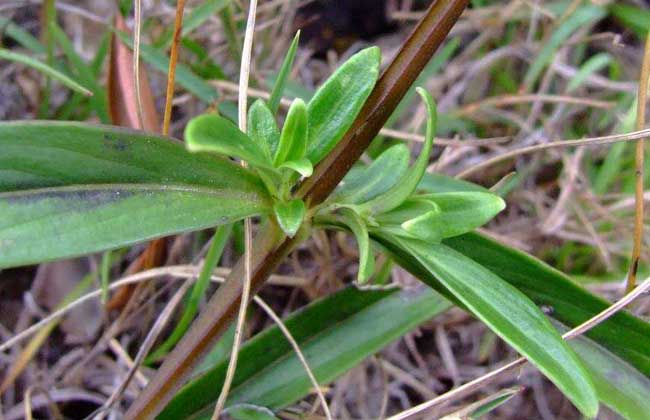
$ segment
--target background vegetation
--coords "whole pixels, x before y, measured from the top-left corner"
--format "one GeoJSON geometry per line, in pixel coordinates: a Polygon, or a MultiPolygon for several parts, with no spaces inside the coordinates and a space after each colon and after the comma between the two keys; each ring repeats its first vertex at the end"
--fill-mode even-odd
{"type": "MultiPolygon", "coordinates": [[[[614,302],[622,297],[631,254],[635,208],[635,138],[636,101],[645,37],[650,24],[650,8],[641,1],[475,1],[461,16],[444,43],[416,81],[436,98],[438,113],[436,140],[421,189],[491,191],[506,200],[507,208],[479,232],[489,238],[534,255],[590,291],[614,302]]],[[[324,415],[301,364],[264,305],[271,307],[286,323],[323,388],[333,418],[380,418],[398,414],[492,371],[518,354],[478,320],[422,286],[413,276],[379,252],[370,285],[357,285],[360,253],[353,234],[318,231],[288,257],[248,311],[244,347],[230,397],[231,417],[265,416],[269,407],[281,418],[324,415]],[[254,399],[254,406],[236,406],[254,399]]],[[[0,271],[1,413],[8,419],[24,418],[26,410],[40,417],[83,418],[110,401],[114,416],[121,416],[215,287],[206,276],[172,315],[163,312],[167,302],[191,284],[180,280],[199,277],[203,257],[219,263],[214,275],[224,277],[244,251],[243,223],[227,228],[189,233],[130,247],[86,257],[0,271]],[[130,384],[116,395],[144,339],[162,314],[171,321],[130,384]],[[43,323],[20,341],[12,337],[96,288],[94,298],[74,307],[62,318],[43,323]],[[147,269],[139,287],[117,287],[117,279],[147,269]]],[[[0,3],[1,63],[0,120],[50,119],[115,124],[159,132],[165,105],[169,47],[173,38],[175,5],[164,1],[142,1],[140,112],[135,99],[132,33],[135,21],[131,2],[6,2],[0,3]]],[[[319,85],[355,53],[372,44],[381,47],[383,68],[392,59],[430,1],[312,1],[268,0],[259,3],[251,72],[251,98],[275,99],[283,117],[294,97],[309,102],[319,85]],[[297,28],[302,32],[282,100],[271,93],[297,28]]],[[[238,1],[198,0],[186,4],[169,135],[182,139],[189,120],[210,109],[236,121],[238,77],[247,7],[238,1]]],[[[592,373],[602,404],[599,418],[648,418],[650,389],[643,345],[648,338],[595,330],[591,340],[576,339],[573,345],[592,373]]],[[[534,368],[526,367],[518,375],[506,374],[468,394],[459,394],[419,416],[431,419],[466,408],[461,417],[495,406],[484,418],[580,418],[574,406],[534,368]]],[[[516,254],[490,255],[488,238],[465,244],[463,237],[448,241],[504,278],[508,270],[536,280],[535,303],[568,325],[572,298],[587,306],[593,302],[571,289],[553,289],[560,274],[516,254]]],[[[392,145],[404,143],[415,158],[423,148],[428,110],[412,88],[361,161],[369,163],[392,145]]],[[[232,330],[213,350],[198,371],[210,373],[187,388],[169,408],[167,419],[198,412],[217,398],[205,391],[224,374],[232,339],[232,330]]],[[[628,311],[643,321],[649,312],[647,297],[640,297],[628,311]]],[[[647,276],[648,247],[641,250],[640,278],[647,276]]],[[[156,169],[178,174],[181,161],[156,169]]],[[[14,134],[10,129],[0,129],[0,146],[14,134]]],[[[50,235],[40,245],[47,252],[57,241],[50,235]]],[[[390,242],[376,235],[373,239],[390,250],[390,242]]],[[[636,333],[647,327],[627,319],[636,333]]]]}

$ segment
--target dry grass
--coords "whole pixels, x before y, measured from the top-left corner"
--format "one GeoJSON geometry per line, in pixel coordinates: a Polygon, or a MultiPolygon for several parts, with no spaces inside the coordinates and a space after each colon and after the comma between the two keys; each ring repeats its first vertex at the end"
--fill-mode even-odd
{"type": "MultiPolygon", "coordinates": [[[[571,274],[608,298],[620,299],[631,249],[634,222],[634,156],[630,144],[621,154],[620,165],[605,183],[597,169],[616,160],[611,146],[647,136],[647,130],[627,124],[643,57],[641,41],[611,16],[594,26],[584,25],[563,41],[531,90],[524,83],[526,72],[552,34],[568,18],[537,1],[513,0],[467,10],[452,32],[460,46],[438,70],[421,81],[437,99],[440,113],[445,115],[431,170],[468,179],[504,192],[509,208],[485,229],[490,235],[532,253],[571,274]],[[605,52],[615,65],[586,77],[576,89],[568,87],[588,57],[605,52]]],[[[169,301],[183,285],[165,280],[138,297],[120,314],[108,312],[99,303],[99,293],[65,314],[20,376],[0,397],[0,411],[6,420],[24,418],[26,405],[40,416],[55,416],[57,408],[67,417],[81,418],[110,403],[117,419],[144,384],[152,371],[132,362],[169,301]],[[137,379],[119,389],[130,373],[137,379]],[[119,390],[120,398],[109,399],[119,390]]],[[[451,310],[403,337],[332,384],[325,394],[334,419],[376,418],[397,414],[486,374],[517,356],[480,323],[459,310],[451,310]]],[[[99,257],[91,256],[79,260],[45,265],[37,270],[29,267],[0,272],[0,371],[4,375],[19,359],[26,342],[10,339],[53,312],[61,299],[87,272],[98,268],[99,257]]],[[[356,249],[351,239],[337,233],[318,233],[286,261],[275,281],[260,295],[281,317],[351,282],[356,274],[356,249]]],[[[364,40],[339,40],[327,46],[325,54],[315,54],[325,41],[317,36],[299,50],[293,77],[308,89],[313,89],[350,53],[367,43],[380,45],[386,61],[393,55],[418,16],[420,1],[388,1],[393,28],[364,40]]],[[[251,68],[251,97],[266,97],[269,87],[266,81],[272,69],[277,69],[292,35],[291,16],[304,1],[260,0],[251,68]]],[[[517,382],[526,389],[488,417],[494,419],[577,418],[577,412],[555,388],[532,369],[523,368],[517,382]]],[[[82,57],[91,58],[109,21],[106,3],[88,0],[72,3],[57,2],[61,22],[82,57]]],[[[30,119],[36,116],[39,75],[13,65],[0,68],[0,116],[30,119]]],[[[220,20],[215,16],[192,32],[192,37],[224,71],[230,80],[236,81],[240,63],[233,58],[220,20]]],[[[165,267],[155,273],[169,279],[197,273],[191,266],[201,234],[175,237],[165,267]]],[[[408,142],[416,153],[426,112],[416,101],[382,134],[408,142]]],[[[142,1],[144,43],[173,25],[176,10],[165,2],[142,1]]],[[[177,85],[169,133],[180,137],[187,120],[213,104],[203,104],[177,85]]],[[[452,405],[428,411],[422,418],[433,418],[512,384],[513,376],[500,376],[468,398],[452,398],[452,405]]],[[[0,4],[0,15],[13,18],[28,30],[38,30],[38,8],[21,2],[0,4]]],[[[166,77],[148,67],[159,110],[164,110],[166,77]]],[[[247,322],[247,334],[257,333],[274,322],[258,308],[247,322]]],[[[142,249],[138,246],[120,256],[110,275],[117,280],[142,249]]],[[[223,102],[237,100],[238,84],[222,80],[214,82],[223,102]]],[[[319,399],[311,395],[288,412],[318,413],[319,399]]],[[[401,269],[393,269],[392,282],[406,288],[416,281],[401,269]]],[[[231,244],[222,261],[224,271],[234,263],[238,251],[231,244]]],[[[648,316],[650,303],[642,298],[635,308],[636,314],[648,316]]],[[[188,64],[197,59],[185,48],[179,50],[179,62],[188,64]]],[[[53,107],[65,103],[66,95],[55,88],[52,98],[53,107]]],[[[648,247],[642,248],[641,261],[648,261],[648,247]]],[[[247,19],[242,13],[232,16],[238,23],[247,19]]],[[[154,273],[146,272],[132,278],[143,280],[154,273]]],[[[647,276],[647,266],[640,264],[640,275],[647,276]]],[[[189,11],[200,2],[188,0],[189,11]]],[[[605,410],[601,418],[616,418],[605,410]]]]}

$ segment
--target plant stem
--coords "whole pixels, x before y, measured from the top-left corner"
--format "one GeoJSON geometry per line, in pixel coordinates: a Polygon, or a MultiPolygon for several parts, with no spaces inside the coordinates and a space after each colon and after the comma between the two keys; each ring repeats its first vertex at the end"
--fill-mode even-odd
{"type": "MultiPolygon", "coordinates": [[[[631,264],[627,278],[626,287],[626,293],[630,293],[636,287],[636,280],[642,245],[643,228],[644,206],[644,187],[643,183],[644,157],[644,139],[637,140],[635,155],[635,213],[634,238],[631,264]]],[[[637,103],[636,129],[641,130],[644,128],[648,86],[650,74],[650,33],[648,33],[645,44],[644,52],[638,90],[637,103]]]]}
{"type": "MultiPolygon", "coordinates": [[[[328,196],[371,142],[436,50],[440,46],[467,4],[469,0],[437,0],[429,9],[380,79],[354,123],[334,150],[316,167],[313,175],[300,186],[297,196],[306,199],[310,206],[317,205],[328,196]]],[[[209,350],[214,342],[225,332],[236,315],[241,302],[245,261],[240,259],[224,284],[215,293],[183,339],[170,354],[147,386],[126,413],[125,419],[153,418],[165,407],[195,366],[209,350]]],[[[287,238],[273,221],[262,227],[254,242],[251,261],[251,291],[254,296],[279,264],[303,238],[298,235],[292,239],[287,238]]]]}

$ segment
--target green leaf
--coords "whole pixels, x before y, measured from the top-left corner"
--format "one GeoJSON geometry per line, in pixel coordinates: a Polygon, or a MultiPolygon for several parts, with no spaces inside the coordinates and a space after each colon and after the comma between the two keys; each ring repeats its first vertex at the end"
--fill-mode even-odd
{"type": "Polygon", "coordinates": [[[256,176],[230,161],[212,156],[192,155],[179,143],[167,138],[120,128],[67,122],[39,122],[0,122],[0,263],[0,267],[15,266],[68,257],[120,247],[156,237],[228,223],[250,216],[269,212],[271,206],[264,187],[256,176]]]}
{"type": "MultiPolygon", "coordinates": [[[[429,214],[439,214],[441,210],[437,204],[430,200],[425,200],[419,199],[419,196],[412,196],[403,202],[401,205],[389,212],[378,215],[373,218],[380,226],[381,230],[386,227],[392,225],[401,229],[401,225],[407,220],[414,219],[429,214]]],[[[402,234],[404,236],[413,237],[413,236],[404,231],[402,234]]]]}
{"type": "Polygon", "coordinates": [[[650,415],[650,379],[603,347],[584,337],[580,337],[570,340],[570,345],[581,358],[588,369],[594,382],[599,399],[606,405],[626,419],[633,420],[647,420],[650,415]]]}
{"type": "MultiPolygon", "coordinates": [[[[593,189],[596,194],[601,195],[605,194],[613,184],[619,180],[624,169],[626,152],[629,148],[627,142],[620,142],[612,145],[607,152],[604,160],[596,172],[593,182],[593,189]]],[[[616,125],[614,133],[626,133],[634,130],[637,112],[637,97],[627,107],[624,111],[623,116],[616,125]]]]}
{"type": "Polygon", "coordinates": [[[285,168],[290,169],[294,171],[304,177],[308,177],[312,175],[313,171],[313,166],[309,160],[305,158],[284,162],[279,168],[285,168]]]}
{"type": "Polygon", "coordinates": [[[279,145],[275,154],[273,163],[277,168],[287,161],[294,161],[303,158],[305,154],[307,145],[308,123],[307,107],[302,99],[295,99],[290,108],[281,133],[279,145]]]}
{"type": "Polygon", "coordinates": [[[581,86],[587,79],[590,75],[598,71],[612,62],[612,56],[607,53],[599,53],[594,55],[584,62],[577,73],[571,78],[567,86],[567,93],[573,91],[581,86]]]}
{"type": "MultiPolygon", "coordinates": [[[[575,327],[606,309],[610,303],[586,290],[573,282],[564,274],[541,261],[531,256],[486,237],[475,233],[471,233],[445,240],[444,243],[482,265],[523,292],[538,305],[543,305],[548,308],[554,318],[566,325],[575,327]]],[[[646,375],[650,377],[650,325],[622,310],[588,332],[588,336],[625,360],[646,375]]]]}
{"type": "Polygon", "coordinates": [[[239,128],[229,120],[216,114],[205,114],[194,118],[188,123],[185,129],[185,136],[187,148],[192,152],[210,152],[241,159],[252,165],[266,168],[273,167],[262,149],[245,134],[239,130],[239,128]]]}
{"type": "Polygon", "coordinates": [[[281,202],[276,202],[273,207],[278,223],[286,235],[293,238],[302,224],[306,211],[305,203],[300,199],[296,199],[287,203],[281,202]]]}
{"type": "Polygon", "coordinates": [[[359,165],[354,167],[343,180],[329,201],[336,202],[342,202],[356,204],[367,201],[385,192],[393,186],[404,174],[408,168],[410,154],[408,148],[403,144],[396,144],[385,151],[374,161],[368,166],[359,165]]]}
{"type": "MultiPolygon", "coordinates": [[[[368,357],[414,328],[449,308],[450,304],[434,292],[425,288],[407,291],[362,291],[350,287],[312,303],[287,318],[285,324],[300,347],[320,384],[327,384],[368,357]]],[[[273,326],[254,337],[241,347],[238,365],[227,406],[245,403],[268,407],[275,410],[285,407],[310,394],[312,386],[303,368],[289,344],[277,327],[273,326]]],[[[187,384],[175,397],[159,416],[161,420],[186,418],[210,411],[220,392],[227,366],[227,360],[217,364],[207,373],[187,384]]]]}
{"type": "Polygon", "coordinates": [[[498,335],[539,368],[574,404],[584,415],[590,418],[595,417],[598,411],[598,401],[594,386],[587,371],[578,358],[563,340],[542,312],[525,295],[489,270],[465,256],[444,245],[426,243],[418,240],[398,239],[399,243],[406,249],[458,299],[474,314],[486,324],[498,335]]]}
{"type": "MultiPolygon", "coordinates": [[[[212,348],[192,373],[192,377],[198,377],[210,370],[216,365],[226,360],[227,361],[231,353],[234,341],[235,327],[236,327],[233,323],[226,331],[224,334],[212,348]]],[[[233,227],[235,228],[243,223],[235,223],[233,227]]],[[[237,238],[237,235],[232,235],[236,238],[237,238]]]]}
{"type": "Polygon", "coordinates": [[[271,157],[274,156],[277,149],[280,137],[280,132],[274,117],[272,113],[266,105],[263,100],[259,99],[250,108],[248,116],[248,129],[250,138],[263,150],[269,161],[272,161],[271,157]]]}
{"type": "Polygon", "coordinates": [[[428,173],[427,171],[424,175],[417,188],[420,191],[433,193],[448,192],[473,191],[484,192],[488,192],[489,190],[481,186],[442,174],[436,173],[428,173]]]}
{"type": "Polygon", "coordinates": [[[295,36],[290,46],[284,59],[270,95],[269,104],[269,108],[274,116],[277,113],[284,91],[288,79],[290,75],[299,42],[300,35],[300,31],[298,31],[295,36]]]}
{"type": "MultiPolygon", "coordinates": [[[[524,293],[539,306],[544,306],[549,310],[554,318],[566,325],[574,327],[586,321],[606,309],[610,303],[576,284],[564,274],[532,256],[477,233],[470,233],[446,239],[443,242],[482,265],[524,293]]],[[[587,336],[599,343],[632,365],[646,376],[650,376],[650,324],[622,310],[612,317],[588,332],[587,336]]],[[[390,249],[391,254],[400,261],[399,263],[439,292],[446,294],[435,278],[426,272],[409,256],[371,232],[371,237],[390,249]]],[[[425,178],[435,175],[435,182],[427,183],[426,190],[431,192],[468,191],[479,186],[437,174],[426,174],[425,178]]]]}
{"type": "Polygon", "coordinates": [[[405,221],[402,225],[405,231],[421,239],[432,241],[436,241],[466,233],[486,223],[505,208],[505,202],[499,197],[491,193],[477,192],[452,192],[416,196],[421,200],[431,201],[438,207],[439,211],[405,221]]]}
{"type": "Polygon", "coordinates": [[[378,78],[381,55],[380,51],[376,46],[361,51],[353,56],[335,71],[333,75],[320,87],[308,104],[309,128],[309,136],[307,156],[315,165],[333,149],[351,125],[368,97],[378,78]]]}
{"type": "Polygon", "coordinates": [[[97,78],[93,72],[91,66],[84,61],[77,53],[69,38],[59,26],[52,22],[49,26],[49,30],[51,35],[57,42],[77,73],[82,83],[87,86],[92,91],[92,95],[89,101],[102,123],[109,123],[110,119],[108,112],[108,103],[105,89],[97,82],[97,78]]]}
{"type": "MultiPolygon", "coordinates": [[[[560,272],[533,257],[478,234],[471,233],[444,240],[445,244],[452,247],[481,264],[517,288],[538,305],[547,308],[554,318],[568,325],[576,326],[593,317],[607,308],[607,302],[575,284],[560,272]]],[[[588,332],[587,336],[596,341],[632,365],[646,376],[650,376],[650,325],[624,311],[623,310],[588,332]]],[[[429,272],[409,253],[398,246],[394,236],[381,235],[377,232],[371,232],[371,238],[379,243],[387,251],[396,262],[434,289],[462,307],[463,305],[441,285],[437,278],[429,272]]]]}
{"type": "Polygon", "coordinates": [[[204,22],[230,4],[232,0],[204,0],[200,5],[191,10],[183,21],[182,31],[182,35],[186,36],[195,29],[201,26],[204,22]]]}
{"type": "MultiPolygon", "coordinates": [[[[237,420],[281,420],[273,414],[272,411],[267,408],[247,405],[240,405],[229,408],[226,413],[231,417],[237,420]]],[[[209,419],[210,415],[206,418],[209,419]]]]}
{"type": "Polygon", "coordinates": [[[359,266],[357,280],[360,284],[365,283],[373,275],[375,263],[370,243],[368,231],[361,217],[353,210],[349,208],[342,208],[340,211],[345,223],[350,229],[356,238],[359,250],[359,266]]]}
{"type": "Polygon", "coordinates": [[[416,94],[417,86],[421,86],[426,85],[428,81],[435,77],[438,72],[448,61],[461,45],[461,38],[455,37],[448,40],[446,44],[436,52],[418,76],[395,109],[385,125],[387,127],[392,127],[395,121],[404,116],[412,107],[416,94]]]}
{"type": "Polygon", "coordinates": [[[522,387],[502,390],[478,401],[470,404],[451,414],[444,416],[439,420],[474,420],[478,419],[504,404],[521,392],[524,388],[522,387]]]}
{"type": "Polygon", "coordinates": [[[528,70],[524,79],[524,83],[526,90],[530,90],[533,86],[546,65],[551,62],[557,50],[577,29],[584,28],[603,18],[606,14],[605,10],[601,7],[590,4],[586,4],[579,7],[569,16],[560,23],[548,40],[545,40],[542,48],[536,56],[535,59],[528,70]]]}
{"type": "MultiPolygon", "coordinates": [[[[600,401],[626,419],[637,420],[646,420],[650,411],[650,379],[625,361],[592,340],[584,336],[579,336],[568,341],[571,348],[576,352],[590,372],[593,381],[600,401]]],[[[554,320],[554,324],[561,333],[568,332],[568,327],[554,320]]]]}
{"type": "Polygon", "coordinates": [[[417,187],[426,171],[426,167],[428,163],[433,144],[436,127],[437,114],[433,98],[424,89],[418,88],[417,90],[426,104],[429,117],[427,121],[426,133],[424,146],[420,154],[411,168],[399,180],[394,186],[384,193],[359,206],[360,210],[372,214],[377,214],[389,211],[397,207],[405,201],[413,192],[417,187]]]}
{"type": "Polygon", "coordinates": [[[0,59],[11,61],[23,64],[33,68],[48,76],[74,91],[88,96],[92,96],[92,92],[90,90],[78,83],[69,76],[42,62],[26,55],[14,52],[0,47],[0,59]]]}
{"type": "Polygon", "coordinates": [[[37,54],[42,55],[47,54],[47,48],[36,38],[28,31],[24,29],[19,25],[10,20],[0,16],[0,28],[2,28],[2,34],[12,38],[19,44],[37,54]]]}

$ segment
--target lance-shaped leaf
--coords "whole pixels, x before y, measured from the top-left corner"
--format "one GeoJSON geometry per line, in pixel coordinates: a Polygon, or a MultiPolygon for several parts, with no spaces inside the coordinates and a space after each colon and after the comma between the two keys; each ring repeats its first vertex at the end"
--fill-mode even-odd
{"type": "Polygon", "coordinates": [[[305,203],[300,199],[296,199],[285,203],[283,202],[276,202],[273,207],[274,212],[278,223],[287,236],[291,237],[295,236],[303,221],[306,211],[305,203]]]}
{"type": "Polygon", "coordinates": [[[498,196],[492,193],[474,192],[454,192],[448,193],[429,194],[418,196],[420,200],[431,201],[440,210],[434,213],[430,212],[404,222],[402,226],[405,231],[421,239],[437,242],[445,238],[456,236],[470,231],[486,223],[505,208],[505,202],[498,196]]]}
{"type": "Polygon", "coordinates": [[[400,143],[393,146],[386,150],[374,161],[369,166],[361,165],[353,167],[334,193],[330,201],[357,204],[367,201],[385,192],[394,185],[404,174],[408,168],[409,158],[409,151],[406,145],[400,143]]]}
{"type": "Polygon", "coordinates": [[[521,292],[484,267],[454,250],[442,244],[432,244],[417,240],[407,239],[396,239],[407,250],[461,302],[498,335],[539,368],[573,403],[584,415],[590,418],[595,417],[598,411],[598,401],[595,389],[588,372],[578,358],[563,340],[540,309],[521,292]]]}
{"type": "Polygon", "coordinates": [[[359,265],[357,281],[362,284],[366,282],[373,274],[375,262],[370,243],[368,231],[362,219],[355,211],[349,208],[343,208],[340,210],[344,222],[350,229],[352,231],[356,238],[359,250],[359,265]]]}
{"type": "Polygon", "coordinates": [[[272,113],[262,99],[258,99],[251,107],[248,114],[248,129],[250,138],[263,150],[269,161],[272,161],[271,157],[275,155],[280,137],[280,133],[275,119],[272,113]]]}
{"type": "MultiPolygon", "coordinates": [[[[576,351],[589,371],[597,391],[599,400],[620,414],[633,419],[638,418],[631,413],[646,413],[648,387],[646,383],[650,357],[650,325],[623,310],[588,332],[592,339],[581,338],[569,341],[570,346],[576,351]],[[623,357],[620,358],[591,339],[597,340],[623,357]]],[[[605,301],[570,281],[566,276],[532,257],[477,234],[471,233],[445,240],[445,243],[466,254],[478,259],[486,266],[517,287],[536,303],[548,307],[554,318],[566,320],[576,325],[597,314],[607,307],[605,301]]],[[[391,240],[375,231],[371,237],[382,245],[399,263],[426,283],[450,299],[463,306],[431,273],[427,272],[411,254],[397,246],[393,236],[391,240]]]]}
{"type": "Polygon", "coordinates": [[[119,247],[156,237],[228,223],[254,215],[269,212],[271,206],[263,185],[256,176],[229,160],[207,155],[192,155],[181,144],[168,138],[120,128],[67,122],[15,122],[0,124],[0,257],[0,267],[16,266],[67,257],[119,247]]]}
{"type": "Polygon", "coordinates": [[[187,125],[185,129],[185,138],[188,150],[195,152],[210,152],[227,156],[238,158],[245,161],[251,165],[267,168],[272,168],[271,163],[261,147],[244,133],[233,123],[229,120],[216,114],[205,114],[192,119],[187,125]]]}
{"type": "MultiPolygon", "coordinates": [[[[405,333],[449,308],[450,304],[436,293],[425,288],[407,291],[361,291],[351,287],[312,303],[287,318],[285,324],[300,347],[320,385],[329,383],[405,333]]],[[[242,346],[239,357],[238,366],[229,396],[227,406],[247,403],[277,409],[285,407],[308,395],[312,390],[311,383],[290,345],[277,327],[273,326],[254,337],[242,346]]],[[[224,378],[228,362],[226,358],[215,363],[210,370],[186,385],[174,398],[158,418],[162,420],[172,419],[197,418],[199,414],[212,413],[212,406],[218,397],[224,378]]]]}
{"type": "Polygon", "coordinates": [[[300,35],[300,31],[298,31],[295,36],[290,46],[284,59],[270,95],[269,102],[269,108],[273,115],[277,113],[287,81],[290,75],[299,42],[300,35]]]}
{"type": "MultiPolygon", "coordinates": [[[[536,258],[477,233],[470,233],[445,240],[444,243],[482,265],[523,292],[536,303],[548,307],[554,318],[569,326],[576,326],[606,309],[610,303],[586,290],[573,282],[567,276],[536,258]]],[[[650,324],[625,312],[621,311],[589,331],[587,335],[633,365],[646,375],[650,376],[650,324]]]]}
{"type": "MultiPolygon", "coordinates": [[[[650,414],[650,379],[621,359],[601,346],[586,337],[578,337],[570,341],[570,345],[581,358],[591,374],[599,398],[603,403],[626,419],[633,420],[646,420],[650,414]]],[[[561,331],[566,331],[566,327],[562,327],[561,331]]]]}
{"type": "Polygon", "coordinates": [[[308,131],[308,121],[307,108],[304,102],[300,99],[295,99],[290,108],[280,136],[280,141],[274,157],[273,163],[277,167],[288,161],[294,161],[303,158],[306,152],[308,131]]]}
{"type": "Polygon", "coordinates": [[[424,146],[420,154],[411,168],[401,177],[397,183],[387,191],[360,206],[361,211],[376,214],[389,211],[401,205],[414,191],[425,173],[432,147],[436,128],[437,115],[435,105],[433,99],[429,93],[423,89],[418,88],[417,91],[425,102],[429,116],[427,123],[426,133],[424,146]]]}
{"type": "Polygon", "coordinates": [[[307,157],[315,165],[333,149],[351,125],[369,95],[377,80],[381,56],[379,48],[371,47],[357,53],[336,70],[332,75],[317,91],[308,104],[309,126],[309,136],[307,157]]]}

